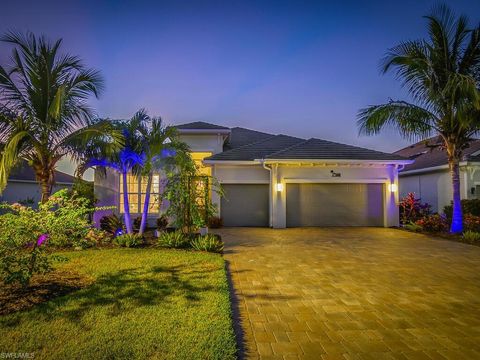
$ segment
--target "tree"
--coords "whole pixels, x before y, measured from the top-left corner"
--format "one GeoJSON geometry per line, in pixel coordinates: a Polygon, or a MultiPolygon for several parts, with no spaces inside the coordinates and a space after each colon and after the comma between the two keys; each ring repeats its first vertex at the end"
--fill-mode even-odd
{"type": "Polygon", "coordinates": [[[0,193],[6,186],[10,171],[19,161],[24,160],[31,166],[41,187],[42,203],[46,202],[51,193],[55,180],[55,169],[59,160],[68,155],[74,160],[82,159],[86,146],[102,148],[106,151],[113,150],[122,140],[121,134],[115,132],[109,122],[94,120],[91,109],[87,106],[87,101],[90,96],[98,96],[103,87],[103,81],[99,72],[85,67],[77,56],[60,53],[61,38],[53,43],[42,36],[37,38],[33,33],[24,34],[9,32],[0,40],[13,45],[11,64],[5,67],[0,65],[0,193]]]}
{"type": "Polygon", "coordinates": [[[460,197],[459,163],[472,137],[480,131],[480,25],[470,30],[466,16],[456,17],[445,5],[434,9],[431,15],[427,16],[429,39],[403,42],[389,50],[382,63],[383,74],[393,69],[397,77],[412,97],[413,102],[392,100],[385,104],[370,106],[361,110],[358,115],[358,123],[361,133],[369,135],[378,133],[386,126],[396,128],[402,136],[410,139],[419,138],[424,139],[434,134],[439,135],[443,141],[443,147],[447,154],[453,189],[453,214],[450,232],[454,233],[463,232],[463,221],[460,197]]]}
{"type": "Polygon", "coordinates": [[[143,152],[145,159],[141,173],[142,175],[147,177],[146,191],[139,231],[140,236],[144,233],[147,223],[148,211],[150,204],[151,190],[154,173],[165,169],[169,166],[175,166],[175,157],[180,156],[180,153],[188,153],[189,149],[186,144],[178,140],[176,128],[170,126],[164,127],[162,119],[158,118],[148,118],[148,123],[140,129],[142,142],[144,147],[143,152]]]}

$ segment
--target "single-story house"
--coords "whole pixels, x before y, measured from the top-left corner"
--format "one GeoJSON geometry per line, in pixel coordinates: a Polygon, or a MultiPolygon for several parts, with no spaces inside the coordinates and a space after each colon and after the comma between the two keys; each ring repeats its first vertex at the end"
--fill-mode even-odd
{"type": "MultiPolygon", "coordinates": [[[[401,197],[405,196],[409,191],[415,193],[418,198],[432,206],[432,211],[441,213],[446,205],[450,204],[453,198],[452,182],[449,170],[448,161],[446,152],[442,146],[442,139],[439,137],[434,137],[419,142],[395,152],[395,154],[414,160],[414,163],[405,166],[399,173],[399,193],[401,197]]],[[[480,198],[480,163],[480,139],[474,139],[469,143],[469,147],[464,150],[464,156],[460,164],[460,187],[462,199],[473,199],[480,198]]]]}
{"type": "MultiPolygon", "coordinates": [[[[222,186],[225,196],[221,198],[215,192],[211,195],[225,226],[254,226],[279,228],[309,226],[397,226],[399,221],[398,210],[398,170],[413,161],[396,154],[391,154],[314,138],[306,139],[291,136],[271,134],[238,127],[231,128],[202,122],[194,122],[177,126],[180,138],[190,146],[193,158],[205,174],[214,176],[222,186]]],[[[99,172],[95,173],[95,194],[99,201],[98,206],[115,204],[122,212],[120,176],[110,170],[105,177],[99,172]]],[[[144,191],[143,180],[130,176],[129,181],[131,213],[138,215],[143,207],[144,191]]],[[[161,191],[161,174],[155,177],[152,193],[156,194],[161,191]]],[[[162,204],[154,203],[151,207],[151,217],[157,217],[162,210],[162,204]]],[[[106,213],[100,213],[96,215],[96,221],[106,213]]]]}
{"type": "MultiPolygon", "coordinates": [[[[41,191],[40,186],[36,179],[33,169],[26,163],[22,162],[11,171],[6,187],[0,195],[0,202],[14,203],[19,202],[35,206],[41,201],[41,191]]],[[[75,177],[60,171],[55,171],[55,178],[56,182],[52,193],[65,188],[71,188],[75,181],[75,177]]]]}

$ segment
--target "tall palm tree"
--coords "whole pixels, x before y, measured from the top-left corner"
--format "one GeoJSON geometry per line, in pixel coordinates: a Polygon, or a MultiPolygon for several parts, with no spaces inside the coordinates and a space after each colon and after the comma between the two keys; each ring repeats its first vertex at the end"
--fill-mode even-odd
{"type": "Polygon", "coordinates": [[[178,140],[176,128],[169,126],[164,126],[161,118],[150,118],[148,125],[140,129],[143,142],[145,159],[141,173],[147,177],[146,191],[139,232],[140,235],[144,233],[147,223],[148,211],[150,204],[151,190],[154,172],[161,170],[169,166],[175,166],[175,158],[179,152],[188,152],[189,150],[186,144],[178,140]]]}
{"type": "Polygon", "coordinates": [[[358,115],[358,123],[361,133],[369,135],[379,133],[386,125],[395,128],[405,137],[410,139],[418,138],[424,139],[434,134],[438,134],[443,141],[443,147],[447,154],[453,189],[453,217],[450,232],[457,233],[463,231],[463,220],[460,196],[459,163],[470,140],[480,129],[480,25],[474,28],[469,28],[468,19],[464,16],[457,17],[445,5],[434,9],[431,15],[427,16],[429,39],[403,42],[389,50],[382,64],[383,73],[393,69],[397,77],[412,97],[413,102],[392,100],[385,104],[370,106],[361,110],[358,115]]]}
{"type": "Polygon", "coordinates": [[[41,201],[45,202],[50,195],[55,181],[55,169],[59,160],[68,155],[75,160],[80,160],[86,146],[95,146],[113,150],[121,141],[121,135],[113,130],[110,122],[93,120],[92,111],[87,105],[87,101],[90,96],[98,96],[103,87],[103,81],[98,71],[85,68],[78,57],[60,53],[61,39],[52,43],[42,36],[37,38],[33,33],[24,34],[8,32],[0,40],[13,45],[11,63],[7,66],[0,66],[0,192],[5,188],[11,169],[20,161],[24,160],[31,166],[41,187],[41,201]]]}

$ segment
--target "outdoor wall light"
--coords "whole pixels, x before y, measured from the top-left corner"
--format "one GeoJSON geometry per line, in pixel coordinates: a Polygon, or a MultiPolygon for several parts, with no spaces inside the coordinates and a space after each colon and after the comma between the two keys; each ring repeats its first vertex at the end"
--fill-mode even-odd
{"type": "Polygon", "coordinates": [[[388,188],[390,192],[396,192],[398,188],[397,184],[393,183],[392,183],[388,185],[388,188]]]}
{"type": "Polygon", "coordinates": [[[278,192],[282,192],[284,188],[283,184],[281,183],[277,183],[276,186],[276,191],[278,192]]]}

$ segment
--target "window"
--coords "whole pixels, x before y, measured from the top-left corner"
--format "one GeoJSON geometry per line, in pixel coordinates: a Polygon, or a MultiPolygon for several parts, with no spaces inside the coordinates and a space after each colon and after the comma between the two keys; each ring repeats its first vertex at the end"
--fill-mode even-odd
{"type": "MultiPolygon", "coordinates": [[[[138,177],[129,173],[127,176],[127,185],[130,213],[142,213],[147,190],[148,177],[138,177]]],[[[151,188],[149,207],[148,213],[155,214],[159,214],[160,202],[160,175],[156,174],[153,176],[151,188]]],[[[124,213],[123,188],[123,177],[120,175],[120,212],[124,213]]]]}

